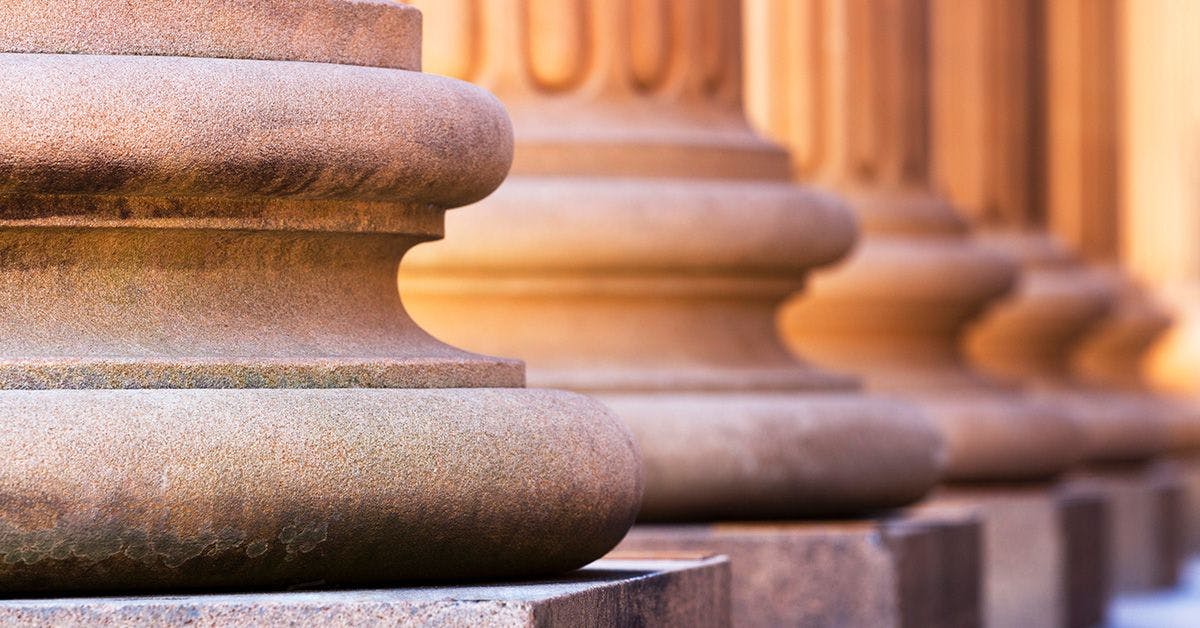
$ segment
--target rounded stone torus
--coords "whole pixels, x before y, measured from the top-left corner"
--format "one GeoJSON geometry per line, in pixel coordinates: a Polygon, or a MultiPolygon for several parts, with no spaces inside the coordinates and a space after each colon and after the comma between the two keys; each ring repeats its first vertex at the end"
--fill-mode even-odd
{"type": "Polygon", "coordinates": [[[782,312],[786,336],[795,347],[820,360],[862,373],[878,389],[915,398],[938,420],[949,447],[945,478],[952,481],[1016,481],[1051,477],[1071,466],[1080,456],[1079,432],[1061,409],[1022,394],[1012,385],[969,368],[957,345],[963,330],[984,311],[985,306],[1012,288],[1016,267],[1012,257],[986,249],[967,236],[967,226],[946,203],[921,191],[846,192],[867,224],[868,234],[849,262],[832,274],[816,278],[808,293],[789,301],[782,312]],[[911,213],[914,221],[904,221],[899,215],[911,213]],[[874,215],[888,215],[886,221],[873,221],[874,215]],[[940,227],[933,219],[941,211],[940,227]],[[890,221],[905,227],[888,227],[890,221]],[[913,234],[914,224],[923,231],[913,234]]]}
{"type": "Polygon", "coordinates": [[[498,93],[513,117],[516,142],[513,175],[494,195],[447,218],[448,241],[415,249],[400,269],[402,291],[413,317],[438,337],[477,351],[516,354],[529,362],[529,381],[591,393],[618,411],[640,445],[646,476],[642,518],[659,520],[757,519],[860,513],[911,503],[935,485],[941,462],[941,439],[923,414],[902,403],[865,397],[854,378],[832,374],[796,360],[780,343],[774,315],[781,300],[803,288],[807,271],[842,257],[855,241],[855,225],[843,202],[830,195],[788,182],[788,154],[751,132],[741,109],[740,2],[554,2],[499,0],[492,2],[413,2],[429,10],[425,25],[435,34],[425,52],[432,68],[480,83],[498,93]]]}
{"type": "MultiPolygon", "coordinates": [[[[1087,266],[1069,254],[1063,246],[1044,233],[999,233],[984,238],[990,245],[1010,252],[1023,260],[1025,271],[1021,287],[977,324],[964,339],[967,352],[979,366],[1000,376],[1023,380],[1037,387],[1037,396],[1073,418],[1079,426],[1085,443],[1085,459],[1090,462],[1129,462],[1149,459],[1167,449],[1170,434],[1168,422],[1173,415],[1185,420],[1186,415],[1171,411],[1171,404],[1161,398],[1082,384],[1072,373],[1073,357],[1091,332],[1121,334],[1120,329],[1101,330],[1107,320],[1116,325],[1121,322],[1110,317],[1120,300],[1120,284],[1117,275],[1087,266]]],[[[1156,316],[1141,323],[1130,321],[1136,327],[1159,324],[1156,316]]]]}
{"type": "Polygon", "coordinates": [[[1153,393],[1146,374],[1146,360],[1152,349],[1174,324],[1174,318],[1168,308],[1127,274],[1116,269],[1104,269],[1117,289],[1117,301],[1108,316],[1090,328],[1076,348],[1072,357],[1073,373],[1078,380],[1090,386],[1103,386],[1137,397],[1151,408],[1149,415],[1160,417],[1166,423],[1167,445],[1173,453],[1187,455],[1200,450],[1200,412],[1194,402],[1170,395],[1153,393]]]}
{"type": "Polygon", "coordinates": [[[0,113],[8,131],[0,140],[0,482],[0,593],[371,583],[547,575],[583,566],[613,547],[632,523],[643,491],[636,448],[625,426],[601,404],[575,393],[525,389],[522,363],[455,350],[420,330],[403,309],[394,277],[401,258],[415,243],[442,237],[443,211],[484,198],[503,181],[512,160],[512,129],[501,105],[485,91],[460,81],[419,73],[421,15],[411,7],[373,0],[104,2],[11,2],[0,8],[0,74],[7,91],[0,113]]]}

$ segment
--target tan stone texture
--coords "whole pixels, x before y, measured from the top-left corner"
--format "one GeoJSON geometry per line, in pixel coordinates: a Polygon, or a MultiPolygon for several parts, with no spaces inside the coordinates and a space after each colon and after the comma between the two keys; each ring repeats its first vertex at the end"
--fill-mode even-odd
{"type": "Polygon", "coordinates": [[[749,519],[861,513],[912,501],[932,486],[941,462],[941,441],[924,416],[906,405],[866,398],[853,378],[825,372],[794,358],[779,342],[774,311],[787,296],[803,288],[807,271],[842,257],[855,241],[854,221],[841,200],[789,182],[787,153],[751,132],[741,110],[740,2],[683,2],[657,7],[652,3],[546,3],[506,0],[486,3],[413,3],[429,10],[426,26],[440,34],[426,52],[431,66],[494,89],[514,116],[514,176],[491,197],[448,218],[448,241],[416,249],[402,266],[400,281],[409,312],[436,336],[479,352],[517,355],[528,361],[530,382],[593,393],[614,407],[638,439],[648,479],[643,517],[674,520],[749,519]]]}
{"type": "Polygon", "coordinates": [[[318,580],[343,585],[395,580],[496,577],[555,573],[581,566],[616,543],[635,517],[640,489],[634,445],[614,417],[594,402],[572,393],[513,389],[412,389],[260,390],[2,391],[0,443],[8,454],[0,482],[6,489],[0,531],[0,581],[6,591],[72,591],[209,586],[282,586],[318,580]]]}
{"type": "Polygon", "coordinates": [[[409,7],[371,1],[129,3],[9,3],[0,9],[0,76],[8,90],[0,116],[10,130],[0,141],[0,411],[0,487],[0,591],[30,593],[357,584],[436,579],[541,576],[575,569],[608,551],[632,523],[642,494],[637,452],[629,433],[604,406],[573,393],[525,389],[522,363],[472,354],[444,345],[417,327],[404,311],[394,280],[400,259],[411,245],[441,236],[444,210],[483,198],[503,180],[512,160],[512,126],[498,101],[476,86],[418,72],[421,15],[409,7]]]}
{"type": "Polygon", "coordinates": [[[1083,541],[1104,523],[1102,510],[1081,511],[1078,497],[1064,493],[1052,483],[1005,486],[952,486],[940,490],[921,504],[917,511],[935,515],[949,509],[953,512],[967,511],[978,517],[982,536],[983,625],[1001,628],[1028,628],[1076,625],[1077,618],[1094,616],[1102,611],[1108,596],[1098,595],[1096,587],[1104,584],[1080,580],[1089,573],[1085,569],[1105,566],[1095,562],[1096,554],[1072,552],[1072,545],[1083,541]]]}
{"type": "Polygon", "coordinates": [[[235,593],[113,598],[89,598],[0,601],[0,621],[13,626],[60,625],[180,626],[277,625],[356,626],[382,624],[402,626],[462,627],[484,625],[501,627],[558,626],[598,627],[620,625],[722,627],[729,624],[729,564],[723,557],[692,559],[661,558],[636,560],[601,560],[578,572],[557,578],[500,584],[329,591],[323,592],[235,593]]]}
{"type": "Polygon", "coordinates": [[[955,514],[852,522],[682,524],[678,525],[636,525],[617,551],[645,549],[699,550],[719,552],[730,557],[733,581],[732,606],[733,623],[738,626],[776,626],[787,625],[857,627],[979,626],[978,568],[980,559],[979,526],[973,519],[955,514]]]}
{"type": "Polygon", "coordinates": [[[420,71],[421,16],[415,9],[387,0],[175,0],[171,2],[129,2],[117,0],[14,0],[6,3],[0,18],[0,53],[49,53],[54,54],[163,56],[300,61],[381,67],[420,71]]]}
{"type": "Polygon", "coordinates": [[[1016,285],[1018,268],[1012,256],[984,248],[972,238],[969,223],[935,193],[930,171],[930,62],[927,52],[930,6],[925,0],[908,0],[877,6],[869,2],[790,3],[761,0],[754,2],[759,20],[751,44],[763,69],[748,94],[758,122],[797,153],[797,176],[826,182],[847,197],[863,228],[864,237],[848,260],[832,272],[815,276],[808,290],[791,299],[780,314],[788,346],[820,363],[863,376],[868,387],[917,401],[936,421],[947,443],[946,479],[953,481],[1005,481],[1049,478],[1071,466],[1080,454],[1076,428],[1056,409],[1023,396],[1017,389],[971,370],[956,346],[961,334],[987,307],[1016,285]],[[823,54],[826,45],[841,52],[823,54]]]}
{"type": "Polygon", "coordinates": [[[1114,276],[1083,265],[1046,235],[996,235],[990,236],[990,244],[1015,253],[1026,263],[1026,275],[1019,290],[1000,304],[973,328],[964,341],[966,349],[979,365],[1000,376],[1020,379],[1037,388],[1037,396],[1077,422],[1083,436],[1085,458],[1090,462],[1101,463],[1143,460],[1166,451],[1169,445],[1168,402],[1150,396],[1102,389],[1082,384],[1072,374],[1072,355],[1091,331],[1107,317],[1117,303],[1119,289],[1114,276]]]}

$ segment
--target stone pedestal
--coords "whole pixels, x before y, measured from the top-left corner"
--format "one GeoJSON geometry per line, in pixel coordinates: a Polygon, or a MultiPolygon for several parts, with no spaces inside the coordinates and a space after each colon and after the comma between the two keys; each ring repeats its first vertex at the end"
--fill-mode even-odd
{"type": "Polygon", "coordinates": [[[444,59],[429,55],[435,67],[472,69],[466,76],[496,89],[513,115],[517,143],[514,175],[494,196],[455,215],[447,227],[456,240],[418,249],[405,261],[400,279],[408,309],[436,335],[487,353],[504,347],[529,361],[530,380],[592,393],[605,400],[629,424],[642,450],[647,479],[642,518],[665,520],[755,519],[869,512],[917,500],[937,479],[941,442],[930,423],[910,405],[861,395],[855,379],[826,372],[793,358],[776,337],[775,310],[780,301],[803,287],[807,271],[843,256],[855,239],[852,215],[835,196],[788,183],[788,154],[751,132],[741,112],[740,2],[683,2],[667,13],[647,5],[572,4],[550,11],[544,3],[508,2],[462,5],[439,23],[431,13],[426,26],[454,40],[460,20],[473,24],[479,41],[465,40],[444,59]],[[517,47],[520,32],[533,37],[528,48],[517,47]],[[593,63],[555,65],[588,57],[593,63]]]}
{"type": "MultiPolygon", "coordinates": [[[[779,303],[804,287],[807,272],[842,257],[855,241],[854,219],[841,199],[789,182],[788,153],[750,131],[741,107],[741,7],[738,1],[654,3],[551,3],[509,0],[483,3],[438,2],[414,3],[430,9],[426,22],[443,45],[427,50],[430,65],[494,88],[513,116],[516,139],[514,175],[495,195],[449,220],[447,243],[416,249],[399,276],[409,311],[435,335],[481,352],[508,351],[529,361],[529,381],[593,393],[617,412],[633,431],[643,456],[646,480],[642,520],[685,522],[800,519],[818,516],[864,517],[917,500],[937,482],[943,442],[927,418],[909,404],[863,395],[856,379],[824,371],[794,358],[779,342],[775,317],[779,303]]],[[[838,611],[844,591],[811,586],[803,608],[793,609],[788,622],[838,611]]],[[[849,553],[829,555],[832,567],[854,575],[863,559],[849,553]]],[[[806,584],[793,568],[768,585],[784,590],[806,584]]],[[[881,562],[865,578],[898,578],[894,564],[881,562]]],[[[787,546],[768,542],[757,547],[768,554],[787,546]]],[[[809,523],[781,524],[803,536],[809,523]]]]}
{"type": "Polygon", "coordinates": [[[781,315],[788,344],[814,359],[864,376],[869,387],[913,399],[936,419],[948,445],[944,481],[976,487],[963,494],[976,501],[983,528],[986,618],[989,625],[1059,625],[1065,614],[1064,553],[1051,551],[1032,564],[1007,561],[1027,535],[1063,544],[1059,523],[1063,513],[1054,479],[1078,460],[1082,452],[1078,429],[1061,411],[1023,395],[1016,387],[982,375],[966,365],[957,345],[960,335],[986,307],[1014,287],[1018,267],[1012,256],[982,247],[972,238],[969,224],[933,190],[929,169],[929,4],[925,1],[798,3],[760,1],[763,12],[752,42],[767,69],[749,92],[757,120],[796,151],[798,176],[828,181],[850,199],[865,234],[851,258],[836,271],[815,277],[807,293],[787,303],[781,315]],[[1036,505],[1037,516],[1016,521],[995,505],[1011,498],[1003,483],[1028,483],[1027,500],[1036,505]],[[1038,586],[1018,589],[997,583],[1027,583],[1032,568],[1038,586]],[[793,87],[776,89],[781,76],[793,87]]]}
{"type": "Polygon", "coordinates": [[[0,622],[10,625],[223,626],[234,625],[294,625],[359,626],[363,625],[524,627],[529,626],[610,626],[619,625],[725,627],[729,625],[729,563],[724,557],[687,559],[658,557],[649,559],[605,559],[565,576],[534,581],[517,581],[493,585],[467,585],[389,589],[202,594],[168,596],[9,600],[0,601],[0,622]]]}
{"type": "Polygon", "coordinates": [[[968,515],[946,512],[898,515],[874,521],[812,523],[744,523],[637,525],[619,546],[617,552],[653,549],[717,551],[731,558],[733,617],[737,626],[884,626],[905,627],[932,626],[978,626],[980,617],[978,572],[981,560],[978,523],[968,515]]]}
{"type": "Polygon", "coordinates": [[[279,587],[316,581],[341,586],[400,580],[525,577],[562,573],[593,561],[613,546],[633,521],[642,488],[636,451],[627,432],[607,409],[577,394],[525,388],[521,363],[463,352],[436,341],[412,322],[401,304],[394,277],[401,257],[411,245],[441,236],[443,210],[482,199],[503,180],[512,156],[511,128],[499,102],[475,86],[418,72],[420,15],[411,7],[349,1],[132,3],[16,3],[0,8],[4,133],[0,143],[0,442],[0,589],[4,594],[230,587],[279,587]]]}

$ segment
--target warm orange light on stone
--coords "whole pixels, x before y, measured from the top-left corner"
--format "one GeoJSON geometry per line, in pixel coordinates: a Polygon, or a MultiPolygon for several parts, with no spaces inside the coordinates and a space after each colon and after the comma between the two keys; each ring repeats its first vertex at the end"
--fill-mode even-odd
{"type": "MultiPolygon", "coordinates": [[[[934,486],[943,461],[941,441],[927,419],[909,404],[863,395],[852,377],[831,374],[794,357],[780,342],[775,321],[778,304],[804,287],[806,274],[845,255],[855,240],[855,224],[845,204],[834,196],[791,183],[788,153],[752,132],[743,114],[740,1],[722,0],[562,2],[551,11],[524,0],[492,0],[461,5],[455,21],[472,23],[478,34],[471,62],[455,61],[441,69],[476,68],[466,77],[496,91],[512,114],[517,144],[513,176],[493,197],[449,221],[447,246],[420,247],[405,261],[400,279],[409,309],[434,334],[478,351],[511,351],[528,361],[530,380],[595,393],[627,421],[642,448],[647,480],[642,519],[691,523],[639,529],[622,545],[645,549],[691,543],[734,555],[736,621],[773,625],[819,621],[813,598],[866,625],[890,624],[913,603],[894,586],[912,557],[898,548],[910,539],[940,551],[950,539],[937,525],[915,521],[904,531],[874,520],[851,525],[788,521],[770,526],[736,521],[864,514],[913,502],[934,486]],[[856,550],[830,554],[829,567],[848,576],[831,581],[783,557],[759,563],[753,555],[817,553],[852,542],[856,550]],[[561,45],[564,39],[579,47],[559,59],[573,69],[540,66],[535,56],[561,45]],[[757,574],[793,584],[769,590],[753,587],[757,574]],[[869,593],[879,604],[858,604],[869,593]],[[895,546],[874,539],[897,538],[895,546]]],[[[921,601],[912,612],[936,612],[942,601],[921,601]]],[[[974,545],[957,545],[966,565],[974,545]]]]}

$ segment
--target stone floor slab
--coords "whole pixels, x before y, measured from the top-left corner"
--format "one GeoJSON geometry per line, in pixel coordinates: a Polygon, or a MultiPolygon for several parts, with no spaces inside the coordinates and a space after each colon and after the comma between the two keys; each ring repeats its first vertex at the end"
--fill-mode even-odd
{"type": "Polygon", "coordinates": [[[662,550],[712,551],[729,556],[733,575],[732,613],[735,626],[935,627],[940,626],[979,626],[978,589],[979,532],[977,522],[971,517],[901,515],[884,519],[843,522],[798,522],[637,525],[616,552],[662,550]]]}
{"type": "Polygon", "coordinates": [[[729,562],[723,557],[674,555],[639,560],[605,559],[565,576],[541,581],[360,590],[204,594],[164,596],[33,599],[0,601],[0,624],[11,626],[66,626],[99,625],[142,626],[310,625],[333,626],[389,625],[412,626],[725,626],[729,624],[729,562]]]}

